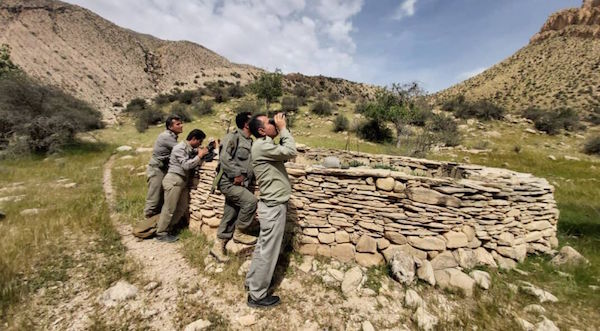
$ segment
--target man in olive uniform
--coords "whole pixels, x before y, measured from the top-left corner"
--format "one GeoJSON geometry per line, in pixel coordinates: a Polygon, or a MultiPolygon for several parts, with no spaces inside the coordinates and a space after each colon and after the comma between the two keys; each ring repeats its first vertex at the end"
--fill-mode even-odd
{"type": "Polygon", "coordinates": [[[190,182],[193,176],[194,169],[202,163],[202,157],[209,153],[207,147],[199,148],[206,136],[202,130],[194,129],[188,135],[185,141],[179,143],[173,147],[169,160],[169,164],[168,171],[164,178],[162,183],[165,194],[164,197],[164,203],[156,229],[156,240],[164,242],[175,242],[178,238],[168,233],[169,228],[181,219],[188,207],[189,191],[190,182]]]}
{"type": "Polygon", "coordinates": [[[237,115],[235,121],[238,129],[226,135],[222,143],[223,149],[219,156],[220,166],[223,174],[218,183],[219,190],[225,195],[224,214],[218,229],[214,245],[210,252],[218,261],[225,262],[229,260],[226,254],[225,246],[232,237],[235,242],[251,245],[256,244],[256,237],[249,234],[249,228],[254,219],[257,204],[257,200],[252,189],[254,178],[251,163],[251,154],[252,140],[250,136],[249,123],[252,113],[244,112],[237,115]]]}
{"type": "Polygon", "coordinates": [[[275,306],[280,302],[280,297],[268,294],[269,288],[281,249],[286,221],[287,203],[291,194],[291,186],[284,163],[295,157],[297,153],[294,139],[286,127],[285,114],[279,113],[270,121],[266,115],[255,115],[250,122],[250,130],[257,139],[254,143],[252,149],[252,166],[260,192],[257,213],[260,226],[260,231],[250,267],[246,277],[246,285],[248,289],[248,306],[262,308],[275,306]],[[279,144],[275,144],[273,140],[278,134],[280,138],[279,144]]]}
{"type": "Polygon", "coordinates": [[[147,168],[147,180],[148,190],[145,204],[144,213],[145,217],[148,218],[160,214],[163,203],[163,194],[162,181],[167,173],[170,155],[173,148],[177,143],[178,136],[183,130],[183,124],[180,118],[175,115],[171,115],[166,120],[166,130],[160,133],[154,145],[152,155],[147,168]]]}

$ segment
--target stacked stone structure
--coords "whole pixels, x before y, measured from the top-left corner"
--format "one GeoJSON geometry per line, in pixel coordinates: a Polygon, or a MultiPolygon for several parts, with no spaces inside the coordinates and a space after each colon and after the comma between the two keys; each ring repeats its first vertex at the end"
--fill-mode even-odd
{"type": "MultiPolygon", "coordinates": [[[[287,163],[287,167],[293,191],[289,206],[288,228],[296,249],[303,254],[328,256],[344,262],[354,261],[364,266],[382,264],[399,251],[418,258],[430,260],[434,270],[458,267],[471,268],[477,265],[505,268],[512,268],[528,254],[549,252],[557,246],[556,229],[559,214],[553,194],[554,189],[545,179],[503,169],[394,156],[305,148],[294,163],[287,163]],[[323,157],[336,156],[344,163],[363,164],[363,166],[346,169],[325,168],[319,165],[323,157]]],[[[209,194],[215,171],[216,161],[204,165],[198,172],[197,187],[192,190],[190,208],[190,228],[213,237],[222,215],[223,197],[220,193],[209,194]]]]}

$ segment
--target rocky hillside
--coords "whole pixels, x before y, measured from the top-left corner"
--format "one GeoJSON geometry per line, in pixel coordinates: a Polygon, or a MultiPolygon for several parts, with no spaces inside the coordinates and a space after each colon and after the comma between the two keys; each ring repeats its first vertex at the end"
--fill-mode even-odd
{"type": "Polygon", "coordinates": [[[476,76],[438,93],[435,98],[440,102],[461,94],[470,100],[489,99],[514,111],[519,111],[531,105],[544,108],[571,107],[584,113],[590,112],[600,106],[600,0],[585,0],[581,8],[567,9],[552,15],[537,34],[531,40],[529,44],[507,59],[476,76]]]}
{"type": "MultiPolygon", "coordinates": [[[[3,0],[0,4],[0,43],[10,44],[13,61],[29,74],[45,83],[56,86],[99,107],[103,112],[105,119],[110,121],[118,111],[111,106],[116,103],[125,103],[135,97],[150,97],[158,93],[169,91],[176,86],[185,90],[202,86],[204,82],[219,80],[246,83],[253,80],[262,70],[253,66],[233,63],[212,51],[195,43],[184,41],[166,41],[120,27],[81,7],[54,0],[3,0]]],[[[299,76],[318,85],[319,81],[326,91],[337,91],[343,94],[362,94],[363,85],[341,80],[319,77],[299,76]]],[[[298,74],[287,80],[288,86],[293,85],[298,74]]]]}

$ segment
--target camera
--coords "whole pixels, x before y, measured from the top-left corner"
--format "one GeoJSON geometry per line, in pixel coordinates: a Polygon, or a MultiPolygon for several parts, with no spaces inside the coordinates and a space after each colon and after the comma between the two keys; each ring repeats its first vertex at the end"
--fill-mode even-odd
{"type": "Polygon", "coordinates": [[[206,162],[210,162],[211,161],[215,158],[216,155],[215,151],[216,147],[216,142],[215,140],[211,140],[207,146],[208,152],[207,154],[202,157],[202,161],[206,162]]]}

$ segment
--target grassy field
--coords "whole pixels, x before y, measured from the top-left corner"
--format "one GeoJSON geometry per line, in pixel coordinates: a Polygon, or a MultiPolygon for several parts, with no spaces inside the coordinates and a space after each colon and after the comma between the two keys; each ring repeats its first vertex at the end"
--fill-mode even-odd
{"type": "MultiPolygon", "coordinates": [[[[0,206],[8,217],[0,222],[3,239],[0,243],[0,318],[7,328],[33,328],[37,325],[31,313],[16,315],[36,298],[40,289],[60,286],[68,281],[76,267],[88,274],[91,290],[99,291],[118,279],[135,277],[135,269],[126,260],[123,247],[110,223],[101,185],[102,165],[117,146],[151,147],[155,138],[164,128],[158,125],[141,134],[126,119],[123,124],[92,133],[100,143],[69,147],[62,155],[48,158],[30,157],[0,163],[0,185],[3,189],[0,196],[25,195],[23,200],[0,206]],[[39,208],[38,214],[23,216],[18,213],[27,208],[39,208]],[[64,187],[69,183],[76,183],[75,188],[64,187]]],[[[547,136],[523,133],[524,127],[491,122],[467,135],[462,144],[467,147],[483,147],[493,150],[489,153],[475,154],[453,150],[429,153],[428,158],[461,162],[467,157],[471,163],[508,168],[546,178],[556,187],[555,196],[560,209],[559,234],[560,245],[571,245],[591,261],[589,267],[564,267],[562,275],[549,265],[549,257],[531,257],[518,267],[530,275],[524,276],[516,272],[491,272],[495,280],[492,290],[486,292],[478,291],[472,300],[449,294],[453,300],[461,300],[468,309],[454,321],[443,323],[440,329],[466,329],[476,325],[479,329],[513,329],[515,325],[511,313],[533,302],[533,297],[512,293],[507,286],[520,279],[530,281],[559,297],[559,303],[543,305],[548,311],[546,316],[557,322],[560,328],[600,329],[600,291],[589,286],[600,286],[600,184],[600,163],[598,159],[580,154],[582,139],[572,135],[547,136]],[[579,157],[580,161],[564,160],[565,155],[579,157]],[[498,131],[499,135],[485,136],[489,131],[498,131]],[[556,161],[548,160],[549,153],[557,157],[556,161]]],[[[114,165],[113,179],[117,194],[117,208],[125,222],[132,223],[141,218],[145,195],[145,167],[150,153],[120,153],[114,165]]],[[[406,150],[390,145],[378,145],[359,140],[352,134],[335,133],[331,131],[333,116],[323,119],[308,114],[307,107],[302,107],[293,130],[298,142],[314,147],[349,149],[372,153],[405,154],[406,150]]],[[[205,116],[184,125],[184,137],[192,128],[201,128],[208,136],[222,137],[228,124],[217,115],[235,106],[231,103],[217,104],[215,115],[205,116]]],[[[203,237],[185,231],[183,236],[186,258],[200,269],[204,267],[207,243],[203,237]]],[[[241,284],[235,272],[242,261],[236,261],[224,273],[241,284]]],[[[45,295],[47,302],[69,300],[50,291],[45,295]]],[[[337,109],[354,119],[351,103],[337,109]]]]}

